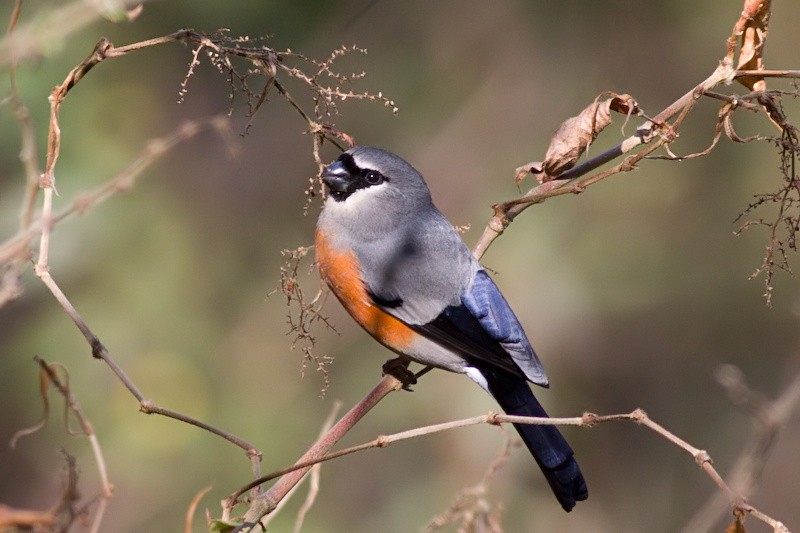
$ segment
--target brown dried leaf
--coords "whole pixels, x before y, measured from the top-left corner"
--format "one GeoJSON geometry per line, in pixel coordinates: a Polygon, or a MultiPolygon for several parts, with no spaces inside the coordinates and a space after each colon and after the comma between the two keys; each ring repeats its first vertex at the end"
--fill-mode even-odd
{"type": "Polygon", "coordinates": [[[602,130],[606,128],[611,122],[611,110],[628,115],[639,113],[638,105],[632,97],[626,94],[619,95],[615,93],[603,93],[596,98],[594,102],[587,107],[578,115],[565,120],[552,137],[544,161],[540,163],[531,163],[517,169],[517,181],[528,172],[533,173],[540,182],[549,181],[573,166],[602,130]],[[603,97],[607,98],[601,101],[603,97]]]}
{"type": "Polygon", "coordinates": [[[735,517],[733,521],[729,524],[724,533],[747,533],[743,523],[743,518],[740,513],[735,513],[735,517]]]}
{"type": "Polygon", "coordinates": [[[538,161],[536,162],[531,162],[519,167],[515,171],[515,181],[518,185],[529,173],[536,175],[543,172],[543,163],[538,161]]]}
{"type": "MultiPolygon", "coordinates": [[[[771,0],[746,0],[741,17],[735,28],[737,33],[741,36],[741,45],[737,67],[741,70],[760,70],[764,68],[763,57],[763,48],[766,40],[771,9],[771,0]]],[[[736,80],[752,91],[766,91],[766,83],[763,77],[743,77],[736,80]]]]}
{"type": "Polygon", "coordinates": [[[16,446],[18,440],[23,437],[37,432],[44,427],[49,417],[49,403],[48,392],[51,382],[49,375],[44,368],[40,368],[39,378],[39,392],[43,405],[43,412],[39,422],[30,427],[21,429],[14,433],[9,444],[12,449],[16,446]]]}
{"type": "Polygon", "coordinates": [[[734,142],[741,143],[748,143],[753,141],[762,140],[766,138],[759,135],[755,135],[747,137],[742,137],[737,134],[732,123],[731,114],[726,114],[723,119],[723,126],[725,133],[728,138],[734,142]]]}
{"type": "Polygon", "coordinates": [[[192,523],[193,525],[193,517],[197,507],[204,496],[212,489],[212,485],[210,485],[200,490],[198,493],[196,493],[187,509],[184,526],[184,531],[187,533],[191,533],[193,530],[192,523]]]}
{"type": "Polygon", "coordinates": [[[316,132],[321,133],[328,136],[336,138],[342,141],[348,145],[349,148],[355,146],[355,139],[349,134],[334,127],[333,125],[325,123],[317,125],[316,132]]]}

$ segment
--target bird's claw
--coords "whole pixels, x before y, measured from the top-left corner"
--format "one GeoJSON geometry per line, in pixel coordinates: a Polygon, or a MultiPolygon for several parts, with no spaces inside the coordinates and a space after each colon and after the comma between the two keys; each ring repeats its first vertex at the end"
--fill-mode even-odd
{"type": "Polygon", "coordinates": [[[387,361],[382,367],[383,373],[385,375],[391,375],[401,382],[403,390],[412,391],[411,385],[415,385],[417,382],[416,374],[408,368],[410,361],[404,357],[398,357],[387,361]]]}

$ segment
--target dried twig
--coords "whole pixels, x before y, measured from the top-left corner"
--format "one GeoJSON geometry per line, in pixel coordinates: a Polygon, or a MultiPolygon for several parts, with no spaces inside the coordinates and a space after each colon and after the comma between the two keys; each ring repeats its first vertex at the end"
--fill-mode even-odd
{"type": "Polygon", "coordinates": [[[309,362],[322,376],[323,383],[320,393],[324,397],[330,384],[327,367],[332,363],[333,358],[328,355],[315,353],[314,348],[317,342],[314,327],[317,322],[321,322],[329,329],[338,333],[335,327],[322,312],[328,293],[321,288],[311,300],[306,296],[298,279],[299,271],[301,264],[313,247],[299,247],[291,250],[282,250],[281,254],[286,258],[286,263],[280,268],[280,280],[279,287],[269,295],[279,291],[286,297],[288,333],[292,338],[291,349],[300,347],[304,355],[302,366],[304,372],[309,362]]]}
{"type": "MultiPolygon", "coordinates": [[[[20,438],[27,436],[41,429],[49,418],[49,407],[48,392],[52,385],[64,399],[64,421],[67,433],[76,436],[84,436],[89,440],[100,478],[102,490],[99,496],[98,505],[91,523],[90,532],[95,533],[99,530],[106,508],[113,492],[113,487],[108,478],[106,464],[100,443],[92,425],[75,397],[69,384],[69,375],[62,365],[48,363],[42,358],[36,355],[34,359],[40,368],[40,394],[43,404],[43,415],[40,422],[31,427],[17,431],[11,439],[11,448],[15,447],[20,438]],[[81,428],[77,431],[72,430],[69,421],[72,416],[81,428]]],[[[76,513],[71,506],[78,498],[74,478],[77,478],[73,460],[67,455],[68,471],[68,482],[60,503],[45,512],[13,510],[5,507],[5,511],[14,511],[5,519],[14,520],[13,525],[20,527],[49,526],[60,520],[60,515],[67,512],[67,522],[71,522],[75,514],[82,514],[86,512],[76,513]]],[[[0,517],[0,526],[5,525],[0,517]]]]}
{"type": "MultiPolygon", "coordinates": [[[[727,477],[733,490],[742,497],[743,502],[759,485],[761,475],[766,464],[766,460],[778,439],[778,436],[800,405],[800,373],[797,374],[776,399],[770,401],[761,394],[749,388],[740,369],[731,365],[724,365],[716,371],[717,381],[725,388],[732,402],[745,408],[752,413],[756,424],[749,442],[734,462],[727,477]]],[[[729,508],[728,501],[719,493],[715,493],[697,511],[682,530],[686,533],[697,531],[709,531],[729,508]]],[[[777,531],[786,531],[785,527],[778,523],[773,523],[763,519],[777,531]]]]}
{"type": "MultiPolygon", "coordinates": [[[[79,194],[59,210],[50,215],[50,228],[75,215],[85,213],[117,194],[130,190],[141,174],[176,146],[193,138],[200,133],[211,131],[218,133],[223,139],[227,139],[230,125],[228,118],[221,116],[216,116],[205,119],[186,122],[167,135],[148,141],[142,151],[126,168],[97,187],[79,194]]],[[[28,255],[27,249],[28,243],[32,238],[41,235],[45,225],[44,219],[40,216],[16,234],[0,244],[0,264],[28,255]]]]}
{"type": "Polygon", "coordinates": [[[324,456],[355,424],[387,395],[392,392],[402,388],[402,382],[390,375],[386,375],[372,391],[368,394],[346,414],[320,439],[299,459],[295,466],[269,476],[262,477],[242,487],[228,497],[223,503],[223,516],[230,516],[230,511],[237,503],[240,496],[251,489],[279,476],[281,477],[276,483],[252,502],[245,516],[245,524],[257,524],[261,518],[275,509],[278,504],[296,484],[300,481],[313,465],[319,462],[318,458],[324,456]]]}
{"type": "Polygon", "coordinates": [[[201,500],[212,488],[211,486],[207,486],[196,493],[187,509],[184,525],[184,533],[192,533],[193,529],[193,518],[195,511],[201,500]]]}
{"type": "MultiPolygon", "coordinates": [[[[602,423],[622,421],[631,421],[644,426],[688,453],[725,496],[734,513],[741,512],[748,514],[774,527],[776,531],[788,531],[783,524],[747,503],[743,495],[730,487],[714,467],[712,459],[708,452],[692,445],[653,420],[641,408],[628,413],[601,415],[586,413],[580,417],[551,418],[545,417],[531,417],[508,415],[491,412],[484,415],[416,428],[395,434],[380,436],[371,441],[335,452],[314,457],[307,453],[308,458],[300,461],[291,467],[266,475],[258,481],[262,482],[279,477],[283,480],[287,474],[306,471],[312,465],[368,449],[375,448],[384,448],[396,442],[459,428],[483,424],[497,425],[502,424],[524,424],[590,427],[602,423]]],[[[787,401],[782,402],[784,415],[791,413],[796,406],[798,393],[791,394],[791,406],[786,407],[787,401]]],[[[238,495],[249,489],[248,486],[235,493],[227,502],[232,503],[238,495]]],[[[268,508],[260,508],[261,512],[269,512],[268,508]]]]}
{"type": "MultiPolygon", "coordinates": [[[[39,177],[41,173],[36,155],[37,149],[35,133],[28,109],[20,97],[17,79],[17,59],[13,49],[10,54],[10,64],[9,73],[10,83],[9,102],[20,128],[21,138],[21,148],[19,156],[25,170],[26,182],[20,214],[19,229],[23,232],[32,224],[37,193],[39,188],[39,177]]],[[[0,308],[7,302],[16,298],[22,293],[20,278],[22,271],[26,268],[31,256],[31,247],[32,241],[30,239],[20,245],[20,251],[10,262],[0,262],[0,308]]],[[[22,6],[22,0],[16,0],[10,19],[6,34],[6,39],[11,39],[17,26],[22,6]]]]}
{"type": "MultiPolygon", "coordinates": [[[[112,357],[104,345],[81,316],[54,279],[49,270],[49,247],[51,230],[54,224],[53,207],[53,196],[55,192],[55,166],[60,154],[61,134],[59,123],[59,110],[68,92],[95,66],[107,57],[113,46],[104,38],[96,46],[92,53],[69,73],[63,82],[54,88],[50,97],[51,108],[48,141],[47,161],[40,185],[43,190],[43,204],[40,219],[40,234],[39,255],[34,268],[36,274],[50,291],[84,336],[91,349],[93,357],[103,360],[139,402],[141,411],[147,414],[158,414],[194,425],[217,435],[242,448],[250,459],[255,476],[259,473],[260,452],[253,446],[235,435],[183,414],[158,406],[151,400],[147,399],[112,357]]],[[[184,125],[176,134],[150,144],[143,157],[133,163],[127,173],[123,173],[100,189],[94,198],[101,198],[121,185],[124,186],[158,155],[177,143],[203,130],[202,123],[184,125]]],[[[212,119],[205,126],[218,124],[218,119],[212,119]]]]}
{"type": "Polygon", "coordinates": [[[774,192],[755,195],[756,200],[747,207],[736,219],[736,222],[751,214],[757,209],[766,205],[777,205],[777,213],[767,221],[763,218],[753,219],[744,222],[734,234],[739,235],[745,230],[758,226],[766,227],[769,238],[761,264],[751,275],[750,279],[763,275],[765,291],[764,295],[767,305],[771,307],[773,294],[773,280],[776,269],[792,274],[788,258],[788,251],[797,251],[797,234],[800,229],[800,181],[798,177],[797,163],[800,156],[800,130],[786,121],[777,103],[767,96],[758,100],[773,110],[772,118],[782,129],[782,137],[769,139],[779,151],[781,171],[783,180],[779,189],[774,192]]]}

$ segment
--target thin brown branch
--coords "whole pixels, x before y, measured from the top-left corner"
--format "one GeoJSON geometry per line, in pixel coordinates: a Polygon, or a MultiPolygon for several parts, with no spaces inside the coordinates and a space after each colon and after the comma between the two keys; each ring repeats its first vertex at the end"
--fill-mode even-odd
{"type": "MultiPolygon", "coordinates": [[[[654,421],[641,408],[631,412],[607,415],[597,415],[589,412],[579,417],[552,418],[546,417],[531,417],[508,415],[491,412],[485,415],[456,420],[417,428],[389,435],[382,435],[371,441],[330,453],[308,453],[294,465],[267,475],[240,489],[226,500],[226,508],[232,508],[239,496],[257,484],[281,477],[280,484],[290,472],[299,479],[313,465],[371,448],[384,448],[396,442],[459,428],[483,424],[497,425],[502,424],[566,425],[584,427],[591,427],[600,423],[624,421],[632,421],[649,429],[688,453],[725,496],[731,508],[735,511],[740,510],[771,525],[781,523],[748,504],[741,494],[730,487],[714,467],[711,456],[704,450],[696,447],[654,421]]],[[[268,513],[275,507],[270,505],[271,500],[265,500],[255,507],[259,513],[268,513]]],[[[792,396],[792,409],[800,400],[800,392],[792,396]]],[[[315,449],[322,452],[322,448],[315,445],[315,449]]],[[[251,525],[256,521],[247,520],[251,525]]],[[[791,412],[787,406],[785,413],[791,412]]]]}
{"type": "MultiPolygon", "coordinates": [[[[61,104],[68,93],[91,69],[102,61],[113,45],[103,38],[90,55],[70,72],[62,83],[53,89],[50,98],[51,108],[48,144],[47,162],[41,185],[43,192],[43,204],[41,216],[39,256],[34,268],[36,274],[50,291],[81,332],[91,348],[92,356],[104,361],[139,402],[141,411],[147,414],[158,414],[190,424],[215,434],[243,449],[250,460],[255,476],[259,473],[260,452],[253,446],[235,435],[183,414],[158,406],[144,396],[124,371],[113,359],[104,345],[81,316],[51,275],[49,268],[49,247],[50,233],[55,220],[52,214],[55,185],[55,166],[60,153],[61,133],[58,117],[61,104]]],[[[202,130],[203,123],[190,123],[181,127],[177,134],[167,137],[165,142],[150,142],[143,157],[134,162],[129,169],[101,187],[91,201],[95,201],[119,187],[124,188],[143,168],[154,160],[156,155],[163,153],[176,143],[202,130]]],[[[206,124],[218,127],[219,119],[213,119],[206,124]]]]}
{"type": "Polygon", "coordinates": [[[765,78],[769,77],[782,78],[800,78],[800,70],[769,70],[759,69],[755,70],[739,69],[734,76],[735,78],[746,77],[760,77],[765,78]]]}
{"type": "MultiPolygon", "coordinates": [[[[732,402],[745,408],[753,414],[756,425],[748,443],[734,462],[727,475],[732,489],[744,499],[752,494],[758,486],[768,458],[776,442],[780,433],[800,406],[800,371],[777,397],[770,402],[763,395],[750,389],[739,369],[730,365],[725,365],[716,371],[717,380],[727,391],[732,402]]],[[[721,494],[715,493],[701,506],[682,530],[686,533],[697,531],[708,531],[722,518],[729,508],[727,499],[721,494]]],[[[779,523],[761,519],[778,531],[786,531],[774,526],[779,523]]],[[[758,513],[747,511],[754,515],[758,513]]],[[[743,501],[742,506],[748,505],[743,501]]]]}
{"type": "Polygon", "coordinates": [[[517,215],[529,207],[548,198],[565,194],[582,192],[588,186],[617,173],[631,170],[638,161],[654,150],[649,147],[608,171],[599,173],[581,180],[582,176],[644,144],[657,140],[657,147],[666,141],[664,135],[673,138],[681,119],[668,126],[667,121],[680,114],[684,117],[700,94],[724,82],[729,81],[734,74],[731,63],[723,60],[712,74],[702,82],[664,109],[652,119],[637,129],[636,133],[614,147],[591,159],[564,172],[553,179],[535,186],[519,198],[493,206],[495,213],[487,224],[482,235],[473,249],[473,254],[480,260],[494,240],[500,236],[517,215]]]}
{"type": "MultiPolygon", "coordinates": [[[[40,12],[34,14],[27,23],[18,26],[12,35],[6,35],[0,42],[0,69],[5,68],[14,61],[22,61],[36,58],[59,49],[59,47],[53,47],[53,43],[66,42],[69,36],[101,18],[100,10],[93,8],[83,0],[74,0],[70,2],[60,2],[56,4],[44,4],[40,12]]],[[[121,9],[141,4],[146,0],[120,0],[114,4],[121,9]]]]}
{"type": "MultiPolygon", "coordinates": [[[[19,156],[25,171],[26,181],[20,213],[20,220],[19,225],[21,232],[31,225],[39,184],[39,177],[41,173],[36,156],[37,151],[35,134],[29,110],[20,97],[17,79],[17,58],[13,48],[10,52],[10,64],[9,73],[10,85],[9,102],[20,128],[21,146],[19,156]]],[[[11,262],[0,266],[0,308],[8,301],[18,298],[22,293],[20,277],[22,272],[30,261],[32,240],[29,240],[20,246],[19,252],[11,262]]],[[[16,0],[14,6],[6,32],[6,39],[12,39],[22,8],[22,0],[16,0]]]]}
{"type": "Polygon", "coordinates": [[[389,435],[381,435],[371,441],[298,462],[291,466],[265,475],[262,482],[277,478],[291,472],[309,467],[322,462],[338,458],[368,449],[377,448],[385,448],[397,442],[454,429],[483,424],[497,425],[505,423],[527,423],[541,425],[559,425],[590,426],[596,423],[618,420],[626,420],[631,418],[631,414],[623,415],[610,415],[603,417],[596,415],[584,415],[584,417],[555,418],[545,417],[531,417],[507,415],[493,412],[487,414],[413,429],[389,435]]]}
{"type": "MultiPolygon", "coordinates": [[[[149,140],[139,155],[123,170],[94,189],[79,194],[64,207],[50,216],[50,225],[53,226],[76,214],[82,214],[99,205],[114,195],[127,191],[133,186],[140,175],[179,144],[185,142],[206,131],[216,131],[225,141],[230,131],[230,121],[225,116],[214,116],[206,119],[191,121],[179,126],[172,132],[162,137],[149,140]]],[[[41,234],[45,226],[45,220],[40,216],[24,229],[0,244],[0,264],[10,261],[26,250],[26,243],[32,238],[41,234]]]]}
{"type": "Polygon", "coordinates": [[[113,492],[113,487],[108,478],[107,469],[103,453],[99,441],[92,425],[83,412],[68,383],[62,380],[56,370],[60,366],[49,364],[42,358],[35,355],[34,360],[38,363],[42,372],[46,374],[47,378],[64,398],[66,409],[73,413],[81,428],[81,434],[85,435],[90,443],[100,477],[102,490],[90,531],[94,533],[99,530],[106,508],[113,492]]]}
{"type": "Polygon", "coordinates": [[[83,334],[91,348],[93,357],[103,360],[123,384],[139,402],[141,411],[146,414],[157,414],[183,422],[197,427],[223,438],[242,449],[250,460],[254,475],[259,475],[259,465],[261,454],[255,446],[231,433],[184,414],[161,407],[145,397],[134,383],[110,355],[107,349],[82,318],[49,273],[47,266],[37,263],[36,272],[79,329],[83,334]]]}
{"type": "Polygon", "coordinates": [[[531,189],[520,198],[493,206],[494,213],[472,251],[479,260],[495,239],[500,236],[517,215],[529,207],[550,197],[572,192],[582,192],[587,186],[615,174],[629,170],[633,166],[624,163],[607,172],[599,173],[582,180],[578,179],[606,163],[656,139],[662,140],[664,135],[675,138],[680,120],[670,125],[666,122],[679,113],[686,114],[698,96],[721,84],[734,79],[737,74],[734,64],[734,57],[737,40],[741,37],[744,42],[742,54],[748,53],[754,60],[749,62],[740,56],[738,66],[746,69],[753,65],[761,66],[760,60],[767,29],[770,8],[769,1],[753,2],[746,0],[743,13],[737,21],[727,42],[727,54],[711,75],[660,112],[652,119],[637,129],[636,133],[612,148],[597,156],[554,177],[553,181],[547,181],[531,189]]]}
{"type": "Polygon", "coordinates": [[[296,468],[289,468],[277,473],[262,477],[242,487],[228,497],[223,504],[223,512],[229,514],[241,495],[253,488],[279,476],[282,476],[273,486],[253,501],[245,516],[245,522],[249,524],[256,524],[261,518],[275,509],[278,504],[287,494],[304,476],[316,462],[317,457],[324,456],[357,422],[388,394],[402,388],[402,382],[390,375],[386,375],[373,390],[369,393],[346,414],[319,440],[298,460],[296,468]]]}
{"type": "MultiPolygon", "coordinates": [[[[301,506],[296,517],[294,531],[298,533],[301,529],[306,515],[313,505],[319,492],[319,485],[321,468],[321,464],[318,463],[311,468],[309,477],[309,490],[305,500],[301,506]]],[[[280,511],[289,501],[293,495],[301,485],[298,482],[277,505],[274,511],[260,520],[260,527],[269,530],[269,523],[278,515],[280,511]]],[[[342,406],[342,402],[336,401],[333,405],[329,414],[321,426],[318,439],[323,438],[326,433],[331,429],[342,406]]],[[[257,497],[259,491],[257,486],[252,492],[254,497],[257,497]]]]}
{"type": "MultiPolygon", "coordinates": [[[[337,131],[332,125],[325,123],[324,118],[337,112],[337,102],[352,100],[376,101],[391,109],[394,114],[399,111],[394,102],[381,93],[345,91],[340,86],[362,78],[366,74],[344,75],[334,72],[331,68],[335,60],[352,52],[366,53],[363,49],[344,46],[334,51],[326,61],[317,61],[292,51],[278,51],[266,46],[254,46],[251,40],[245,37],[233,38],[222,32],[209,35],[186,28],[165,36],[118,47],[107,41],[101,41],[96,47],[92,58],[99,60],[120,56],[149,47],[174,42],[182,42],[196,47],[189,72],[183,82],[180,94],[181,101],[186,93],[186,85],[193,72],[199,53],[204,49],[210,51],[209,58],[220,71],[227,72],[231,80],[238,80],[242,90],[249,98],[251,120],[244,130],[249,128],[256,113],[265,101],[271,88],[275,87],[284,99],[306,122],[310,133],[324,137],[342,150],[344,149],[337,139],[350,137],[337,131]],[[278,70],[290,78],[301,81],[314,92],[314,117],[296,102],[282,82],[278,80],[278,70]],[[252,73],[240,73],[230,60],[230,56],[242,58],[254,64],[267,80],[262,90],[254,94],[248,87],[247,80],[252,73]],[[314,65],[317,69],[317,74],[308,75],[302,67],[286,64],[290,60],[296,60],[305,65],[314,65]],[[334,81],[335,87],[327,86],[320,80],[324,77],[334,81]]],[[[78,73],[93,66],[98,61],[85,61],[78,73]]]]}

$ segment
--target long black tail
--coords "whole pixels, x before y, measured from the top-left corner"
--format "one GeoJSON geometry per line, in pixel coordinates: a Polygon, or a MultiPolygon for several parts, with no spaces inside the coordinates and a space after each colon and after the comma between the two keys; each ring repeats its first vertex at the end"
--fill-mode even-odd
{"type": "MultiPolygon", "coordinates": [[[[584,478],[577,463],[573,457],[574,452],[555,426],[547,425],[515,424],[516,429],[538,464],[560,504],[568,513],[575,506],[576,502],[587,499],[588,491],[584,478]]],[[[488,390],[507,414],[525,416],[544,417],[548,415],[533,394],[526,380],[505,371],[484,366],[480,371],[486,379],[488,390]]]]}

